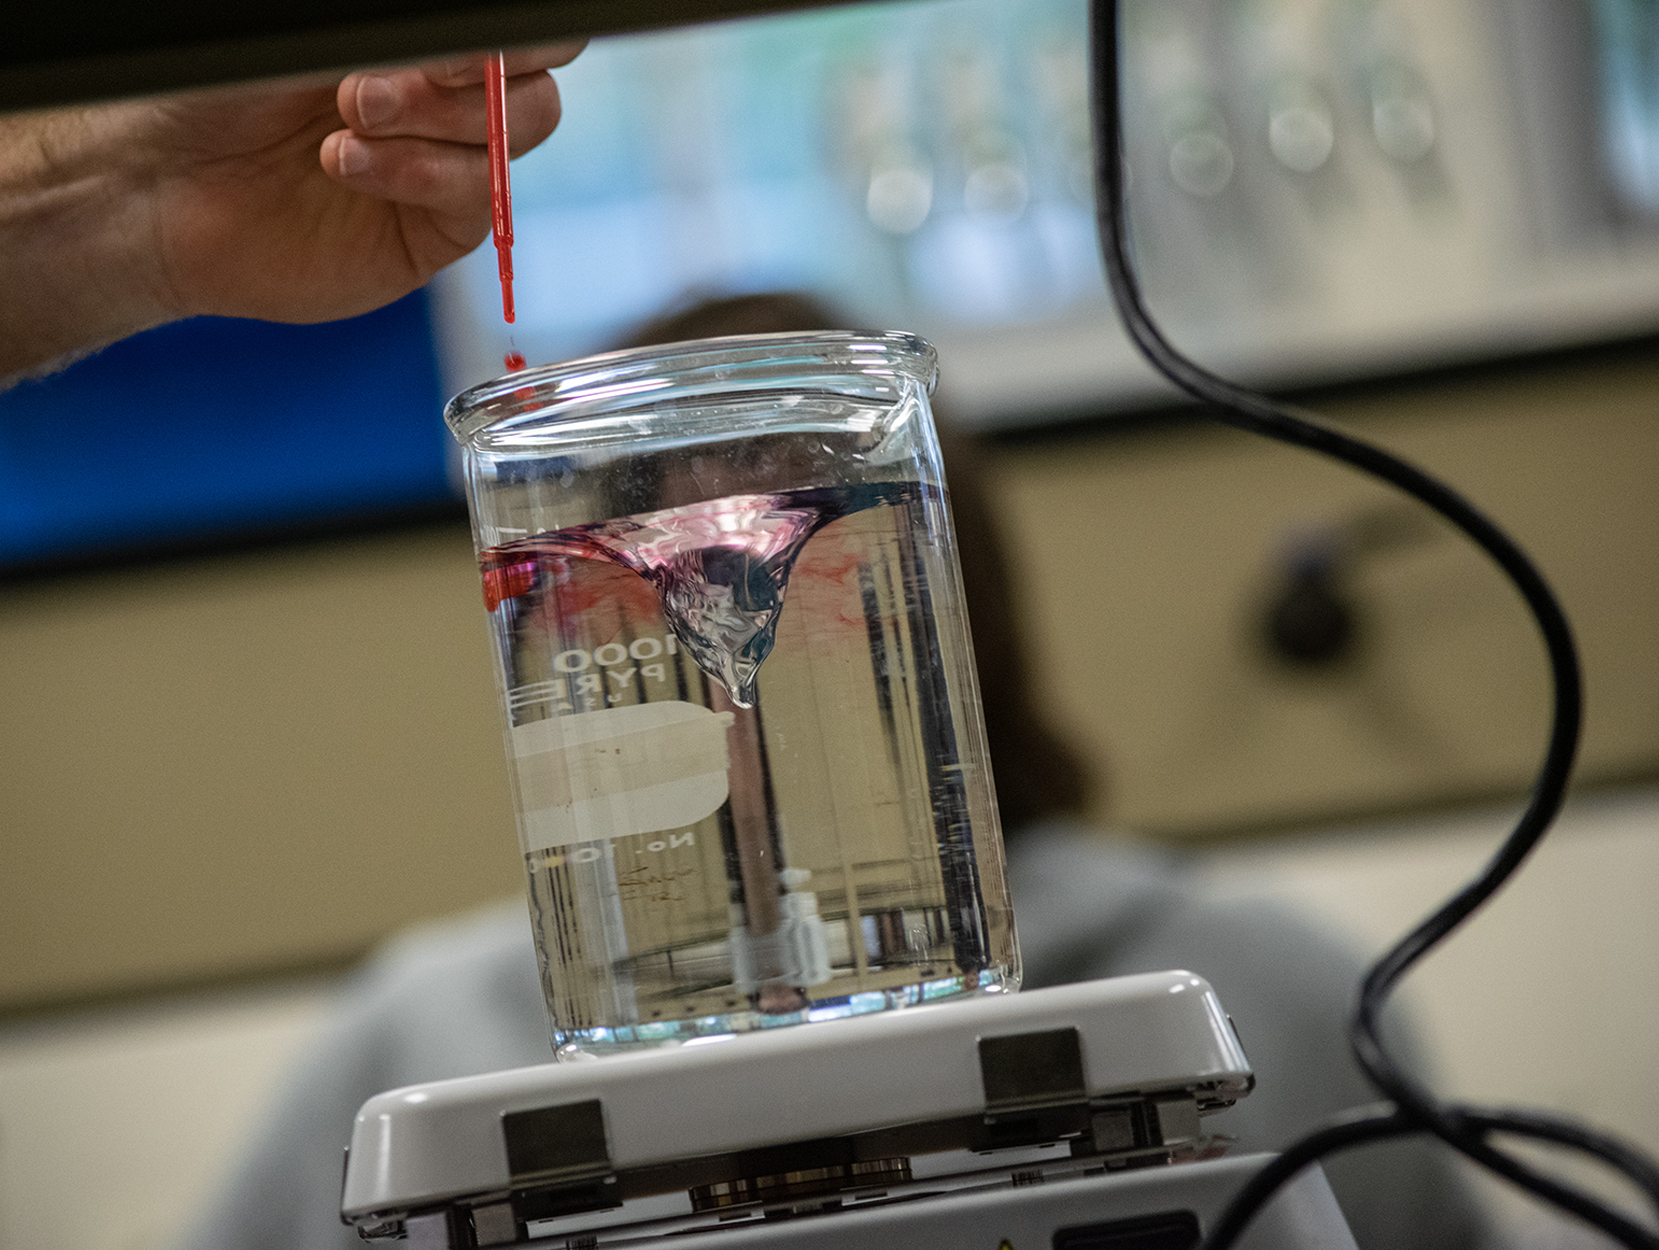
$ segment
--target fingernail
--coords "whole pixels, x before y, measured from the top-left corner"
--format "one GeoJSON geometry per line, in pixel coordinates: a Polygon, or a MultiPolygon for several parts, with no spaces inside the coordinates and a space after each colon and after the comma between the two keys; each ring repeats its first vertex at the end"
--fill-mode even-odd
{"type": "Polygon", "coordinates": [[[360,175],[366,172],[370,164],[371,154],[368,145],[353,135],[347,134],[342,138],[338,147],[337,156],[340,174],[347,177],[360,175]]]}
{"type": "Polygon", "coordinates": [[[361,123],[367,128],[373,129],[388,123],[398,115],[401,105],[399,93],[395,85],[388,79],[376,76],[366,76],[357,83],[356,102],[361,123]]]}

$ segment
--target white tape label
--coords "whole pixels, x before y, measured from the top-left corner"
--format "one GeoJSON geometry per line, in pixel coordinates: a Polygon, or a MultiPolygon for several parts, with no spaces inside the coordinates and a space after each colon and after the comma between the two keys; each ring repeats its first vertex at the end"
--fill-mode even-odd
{"type": "Polygon", "coordinates": [[[512,750],[526,850],[684,828],[714,813],[729,795],[727,732],[735,717],[682,701],[664,701],[556,716],[512,728],[512,750]]]}

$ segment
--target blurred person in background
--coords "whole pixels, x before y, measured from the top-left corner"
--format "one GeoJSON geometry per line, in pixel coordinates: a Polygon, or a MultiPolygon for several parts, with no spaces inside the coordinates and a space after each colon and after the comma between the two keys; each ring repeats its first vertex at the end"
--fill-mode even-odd
{"type": "MultiPolygon", "coordinates": [[[[978,446],[945,427],[941,437],[1003,829],[1026,988],[1180,967],[1208,977],[1234,1021],[1258,1080],[1253,1094],[1209,1123],[1241,1152],[1277,1149],[1334,1113],[1376,1099],[1348,1052],[1345,1026],[1364,964],[1334,936],[1276,903],[1220,903],[1205,897],[1183,857],[1105,833],[1085,820],[1095,803],[1092,780],[1078,755],[1048,725],[1035,701],[1016,609],[1019,586],[998,538],[978,446]]],[[[550,1062],[547,1019],[523,898],[417,929],[392,941],[351,979],[334,1014],[256,1129],[240,1167],[179,1250],[349,1250],[359,1239],[338,1217],[341,1157],[356,1110],[368,1097],[395,1086],[550,1062]]],[[[1482,1244],[1482,1223],[1446,1152],[1436,1143],[1410,1139],[1349,1153],[1327,1161],[1326,1171],[1363,1250],[1445,1250],[1482,1244]]],[[[705,301],[655,320],[617,346],[633,347],[722,335],[824,330],[850,324],[808,297],[777,293],[705,301]]]]}

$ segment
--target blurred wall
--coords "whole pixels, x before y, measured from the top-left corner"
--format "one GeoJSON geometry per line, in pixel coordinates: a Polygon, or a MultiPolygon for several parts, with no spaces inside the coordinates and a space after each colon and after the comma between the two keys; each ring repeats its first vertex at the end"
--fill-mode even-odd
{"type": "MultiPolygon", "coordinates": [[[[10,585],[0,598],[0,1008],[17,1008],[346,960],[398,925],[521,888],[470,537],[459,523],[335,542],[10,585]]],[[[1513,596],[1464,544],[1433,529],[1357,568],[1351,585],[1362,631],[1354,659],[1325,673],[1288,673],[1258,655],[1249,625],[1272,581],[1275,555],[1298,529],[1348,518],[1388,498],[1348,471],[1225,430],[1197,425],[994,448],[988,467],[1023,584],[1040,694],[1109,780],[1103,819],[1177,838],[1472,800],[1524,786],[1541,747],[1545,688],[1538,648],[1513,596]]],[[[1448,475],[1534,549],[1575,615],[1587,663],[1590,706],[1583,775],[1608,779],[1659,772],[1659,361],[1629,358],[1415,386],[1334,405],[1336,417],[1448,475]]]]}
{"type": "MultiPolygon", "coordinates": [[[[1006,536],[1019,554],[1044,700],[1107,770],[1107,816],[1128,827],[1174,835],[1290,825],[1387,809],[1417,809],[1524,789],[1539,763],[1547,727],[1548,676],[1535,628],[1510,585],[1470,543],[1391,490],[1323,458],[1213,425],[1028,445],[1005,452],[999,464],[1006,536]],[[1356,561],[1343,588],[1356,613],[1352,654],[1324,668],[1298,669],[1273,660],[1260,641],[1263,610],[1281,583],[1287,549],[1356,523],[1395,530],[1391,543],[1356,561]]],[[[1436,473],[1492,515],[1537,560],[1573,619],[1586,676],[1587,718],[1578,776],[1584,781],[1651,774],[1659,764],[1659,359],[1648,354],[1407,386],[1320,405],[1323,415],[1436,473]]]]}
{"type": "Polygon", "coordinates": [[[521,884],[476,573],[464,522],[431,529],[8,587],[0,599],[0,941],[0,1006],[80,998],[347,959],[402,923],[508,893],[521,884]]]}
{"type": "MultiPolygon", "coordinates": [[[[296,1052],[314,1037],[337,998],[337,980],[311,978],[248,989],[149,1000],[0,1025],[0,1246],[31,1250],[164,1250],[226,1177],[296,1052]]],[[[351,1111],[342,1111],[342,1138],[348,1132],[351,1111]]]]}

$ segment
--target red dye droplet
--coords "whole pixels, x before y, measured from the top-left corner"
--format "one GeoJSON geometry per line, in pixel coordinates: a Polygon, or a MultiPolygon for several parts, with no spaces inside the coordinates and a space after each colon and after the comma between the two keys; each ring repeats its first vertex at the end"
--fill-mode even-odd
{"type": "Polygon", "coordinates": [[[526,365],[525,357],[519,352],[515,350],[506,354],[504,358],[505,367],[509,371],[516,371],[524,369],[526,365]]]}

